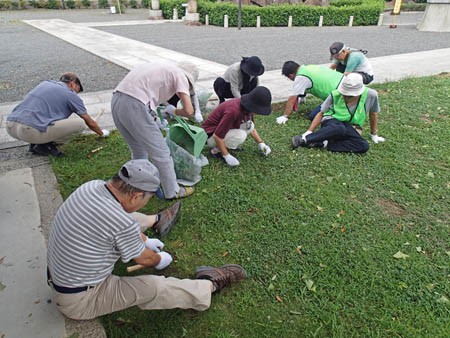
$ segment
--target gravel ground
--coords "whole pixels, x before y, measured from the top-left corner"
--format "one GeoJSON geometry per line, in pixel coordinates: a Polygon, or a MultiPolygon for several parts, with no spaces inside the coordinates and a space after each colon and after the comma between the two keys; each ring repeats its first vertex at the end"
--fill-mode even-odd
{"type": "Polygon", "coordinates": [[[86,92],[113,89],[122,78],[129,72],[125,69],[96,56],[21,22],[0,25],[0,102],[9,102],[19,100],[27,93],[43,80],[50,79],[58,79],[62,73],[70,71],[76,72],[79,76],[86,92]]]}
{"type": "Polygon", "coordinates": [[[212,26],[187,26],[180,23],[169,23],[158,25],[107,27],[97,27],[98,29],[158,46],[228,65],[240,60],[240,56],[260,55],[267,70],[280,69],[284,61],[291,60],[306,64],[310,63],[319,64],[330,62],[328,50],[330,44],[335,41],[344,41],[347,45],[357,48],[363,48],[369,51],[368,57],[374,57],[444,48],[450,48],[450,33],[418,32],[414,26],[400,26],[396,29],[390,29],[386,26],[332,27],[256,28],[244,28],[240,31],[235,28],[228,29],[212,26]]]}

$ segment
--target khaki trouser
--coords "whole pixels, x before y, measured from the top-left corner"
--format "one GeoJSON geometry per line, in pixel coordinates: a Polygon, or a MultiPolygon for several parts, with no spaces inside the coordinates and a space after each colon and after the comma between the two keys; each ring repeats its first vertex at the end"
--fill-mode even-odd
{"type": "Polygon", "coordinates": [[[96,286],[83,292],[72,294],[67,294],[57,293],[56,298],[56,304],[59,310],[65,315],[70,318],[78,320],[85,320],[93,318],[134,306],[138,307],[145,310],[155,310],[181,308],[182,309],[194,309],[198,311],[204,311],[210,307],[211,299],[211,282],[207,280],[195,280],[171,278],[167,278],[163,276],[145,275],[134,277],[120,277],[111,275],[96,286]]]}
{"type": "Polygon", "coordinates": [[[18,122],[12,121],[7,121],[7,131],[9,135],[17,139],[33,144],[42,144],[52,142],[63,144],[69,142],[74,137],[82,133],[86,126],[84,120],[78,117],[72,118],[55,121],[53,125],[48,126],[46,131],[42,132],[34,128],[18,122]]]}

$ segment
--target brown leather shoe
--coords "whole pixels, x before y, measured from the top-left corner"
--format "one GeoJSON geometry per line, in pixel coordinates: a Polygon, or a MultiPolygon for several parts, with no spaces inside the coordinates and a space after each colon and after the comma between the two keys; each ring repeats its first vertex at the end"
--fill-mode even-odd
{"type": "Polygon", "coordinates": [[[177,221],[180,215],[181,205],[181,201],[178,201],[168,208],[164,210],[159,214],[160,216],[158,223],[154,227],[155,232],[159,234],[161,238],[162,237],[166,236],[171,230],[174,225],[177,221]]]}
{"type": "Polygon", "coordinates": [[[209,280],[214,284],[215,288],[215,292],[217,292],[224,288],[224,287],[236,282],[246,279],[246,272],[240,265],[232,264],[226,264],[219,268],[217,268],[210,266],[201,266],[197,267],[194,278],[197,279],[205,279],[209,280]]]}

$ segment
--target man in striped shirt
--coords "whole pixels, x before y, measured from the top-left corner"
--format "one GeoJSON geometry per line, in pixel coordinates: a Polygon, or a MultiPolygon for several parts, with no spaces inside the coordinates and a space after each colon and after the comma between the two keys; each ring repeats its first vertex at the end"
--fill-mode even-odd
{"type": "MultiPolygon", "coordinates": [[[[202,311],[210,307],[211,293],[219,290],[230,283],[244,279],[247,275],[242,267],[230,264],[217,268],[203,266],[196,269],[195,280],[170,278],[162,276],[144,275],[133,277],[120,277],[112,274],[115,262],[120,258],[125,264],[133,259],[137,264],[161,270],[165,268],[173,261],[169,253],[162,251],[164,244],[157,239],[149,239],[141,231],[152,224],[157,230],[168,232],[178,216],[163,214],[158,218],[137,213],[159,189],[160,182],[158,169],[146,159],[128,161],[115,176],[107,182],[96,180],[85,183],[70,195],[57,212],[52,226],[47,255],[49,285],[56,291],[56,303],[60,311],[70,318],[82,320],[89,319],[137,305],[142,309],[153,309],[190,308],[202,311]],[[169,222],[169,229],[159,222],[169,222]]],[[[178,204],[176,214],[180,213],[178,204]]]]}

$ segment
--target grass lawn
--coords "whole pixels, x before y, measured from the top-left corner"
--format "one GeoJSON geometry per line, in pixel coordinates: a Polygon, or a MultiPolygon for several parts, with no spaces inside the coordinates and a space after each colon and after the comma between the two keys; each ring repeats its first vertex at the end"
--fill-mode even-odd
{"type": "MultiPolygon", "coordinates": [[[[241,264],[247,271],[249,279],[214,296],[211,308],[203,313],[189,310],[143,311],[136,307],[105,316],[101,320],[110,337],[356,337],[450,337],[450,212],[449,208],[450,176],[450,73],[436,76],[371,86],[378,90],[380,98],[379,135],[387,138],[385,143],[376,145],[369,141],[371,148],[365,155],[338,154],[316,149],[291,149],[291,136],[305,132],[309,124],[305,114],[321,102],[311,97],[284,126],[277,125],[274,120],[283,111],[283,105],[276,105],[270,117],[257,116],[256,121],[257,130],[273,151],[266,159],[251,138],[246,141],[243,152],[234,154],[242,164],[234,169],[214,158],[202,171],[203,179],[196,186],[196,193],[183,201],[182,217],[164,242],[177,258],[162,274],[182,278],[192,277],[196,265],[241,264]],[[394,258],[399,251],[407,256],[394,258]]],[[[108,140],[92,136],[79,138],[64,147],[66,158],[51,160],[64,199],[83,182],[95,179],[109,179],[130,157],[129,150],[117,131],[108,140]],[[90,151],[101,146],[105,147],[94,154],[90,151]]],[[[153,213],[172,204],[153,198],[142,212],[153,213]]],[[[114,273],[126,276],[125,265],[118,261],[114,273]]],[[[155,273],[150,267],[134,274],[155,273]]],[[[363,136],[370,139],[368,121],[363,136]]]]}

